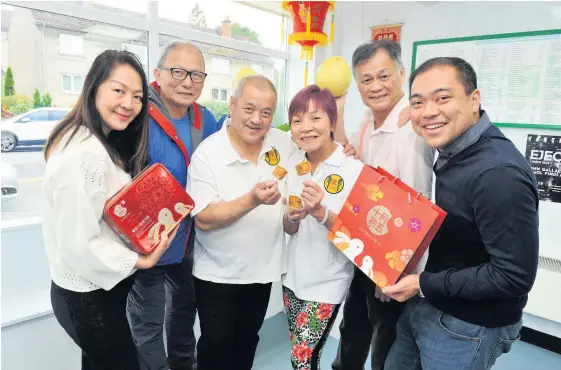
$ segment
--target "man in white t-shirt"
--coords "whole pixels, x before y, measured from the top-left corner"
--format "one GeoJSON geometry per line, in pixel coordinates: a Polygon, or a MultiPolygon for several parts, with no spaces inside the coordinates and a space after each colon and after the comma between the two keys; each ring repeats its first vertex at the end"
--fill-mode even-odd
{"type": "Polygon", "coordinates": [[[282,220],[284,208],[280,199],[283,185],[274,177],[273,171],[279,165],[285,168],[290,152],[295,147],[289,135],[271,127],[278,95],[273,85],[265,76],[253,75],[240,80],[230,101],[230,119],[225,122],[222,129],[203,142],[194,153],[190,164],[187,190],[196,203],[192,213],[197,227],[195,241],[193,274],[195,278],[195,292],[201,327],[201,336],[198,343],[198,370],[251,369],[259,338],[258,333],[264,319],[268,304],[272,282],[279,281],[283,270],[283,249],[285,245],[285,237],[282,220]]]}
{"type": "MultiPolygon", "coordinates": [[[[415,133],[410,125],[399,127],[400,114],[410,105],[402,87],[405,81],[405,73],[401,58],[401,47],[395,42],[384,40],[369,42],[358,47],[353,54],[353,71],[362,100],[368,108],[364,119],[358,130],[351,138],[350,142],[357,150],[358,156],[364,163],[373,167],[381,167],[430,199],[434,152],[415,133]]],[[[371,365],[373,370],[383,369],[385,360],[396,336],[395,330],[397,321],[404,305],[383,295],[378,287],[359,269],[355,269],[355,275],[345,302],[343,320],[340,327],[341,337],[337,357],[332,366],[334,370],[362,370],[371,348],[371,365]]],[[[343,122],[339,119],[336,131],[336,140],[345,143],[343,122]]],[[[342,108],[345,99],[339,98],[339,118],[343,117],[342,108]]],[[[423,269],[425,261],[421,261],[417,269],[423,269]]]]}

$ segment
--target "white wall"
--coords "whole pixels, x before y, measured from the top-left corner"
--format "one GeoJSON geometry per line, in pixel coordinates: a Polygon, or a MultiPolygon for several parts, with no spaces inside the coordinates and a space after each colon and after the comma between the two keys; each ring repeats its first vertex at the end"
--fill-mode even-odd
{"type": "MultiPolygon", "coordinates": [[[[334,49],[335,55],[341,55],[350,62],[354,50],[360,43],[370,40],[370,26],[398,23],[403,23],[401,41],[403,61],[408,75],[411,69],[411,60],[414,41],[503,33],[530,31],[561,28],[561,4],[557,2],[540,2],[536,1],[516,2],[398,2],[365,2],[352,1],[348,2],[336,2],[336,33],[334,49]],[[505,11],[510,13],[507,17],[505,11]]],[[[347,99],[348,104],[345,110],[346,129],[350,132],[355,131],[364,109],[354,80],[347,99]]],[[[316,66],[320,65],[322,61],[317,61],[316,66]]]]}
{"type": "MultiPolygon", "coordinates": [[[[341,55],[350,63],[354,49],[361,43],[370,40],[370,26],[403,23],[401,41],[403,61],[408,75],[411,70],[411,62],[414,41],[492,34],[541,30],[561,28],[561,4],[557,2],[423,2],[336,2],[336,35],[333,55],[341,55]]],[[[561,275],[540,269],[535,286],[531,294],[525,316],[526,324],[532,327],[533,318],[529,313],[561,322],[561,315],[557,309],[561,304],[561,296],[548,294],[548,292],[561,290],[561,275]]],[[[561,260],[561,251],[559,247],[558,230],[561,211],[561,204],[540,202],[540,255],[561,260]]],[[[345,111],[345,127],[348,135],[355,131],[365,110],[354,79],[347,97],[347,105],[345,111]]],[[[561,131],[501,128],[505,135],[510,138],[521,152],[525,152],[526,135],[531,132],[546,135],[561,135],[561,131]]],[[[561,324],[549,321],[537,320],[541,323],[534,325],[537,329],[561,337],[561,324]]],[[[338,338],[338,330],[334,329],[332,335],[338,338]]],[[[322,60],[317,60],[316,66],[320,65],[322,60]]],[[[486,91],[482,91],[483,99],[486,91]]]]}

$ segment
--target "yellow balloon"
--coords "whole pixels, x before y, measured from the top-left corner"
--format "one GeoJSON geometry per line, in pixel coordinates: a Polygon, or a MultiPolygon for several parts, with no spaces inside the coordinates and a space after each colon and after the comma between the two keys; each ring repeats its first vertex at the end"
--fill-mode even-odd
{"type": "Polygon", "coordinates": [[[329,58],[322,63],[316,72],[315,79],[315,83],[321,88],[326,88],[331,91],[334,96],[337,97],[341,96],[346,93],[350,86],[352,75],[351,67],[342,56],[334,56],[329,58]]]}
{"type": "Polygon", "coordinates": [[[232,85],[232,87],[234,90],[239,80],[244,77],[250,75],[257,75],[257,71],[256,73],[252,68],[245,66],[240,69],[235,78],[232,85]]]}

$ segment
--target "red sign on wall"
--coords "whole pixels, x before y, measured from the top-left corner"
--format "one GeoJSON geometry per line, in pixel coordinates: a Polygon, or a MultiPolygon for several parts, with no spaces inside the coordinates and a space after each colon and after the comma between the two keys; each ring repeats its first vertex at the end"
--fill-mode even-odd
{"type": "Polygon", "coordinates": [[[394,41],[399,43],[400,41],[401,30],[402,24],[394,24],[392,25],[374,26],[370,28],[371,30],[371,40],[389,40],[394,41]]]}

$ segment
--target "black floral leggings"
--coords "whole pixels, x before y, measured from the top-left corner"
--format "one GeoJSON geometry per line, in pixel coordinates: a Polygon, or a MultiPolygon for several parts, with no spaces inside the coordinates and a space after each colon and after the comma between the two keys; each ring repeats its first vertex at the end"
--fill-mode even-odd
{"type": "Polygon", "coordinates": [[[292,344],[291,359],[293,369],[298,370],[320,370],[319,364],[322,351],[341,304],[332,304],[302,300],[296,297],[293,291],[283,286],[283,299],[288,321],[290,334],[290,339],[292,344]]]}

